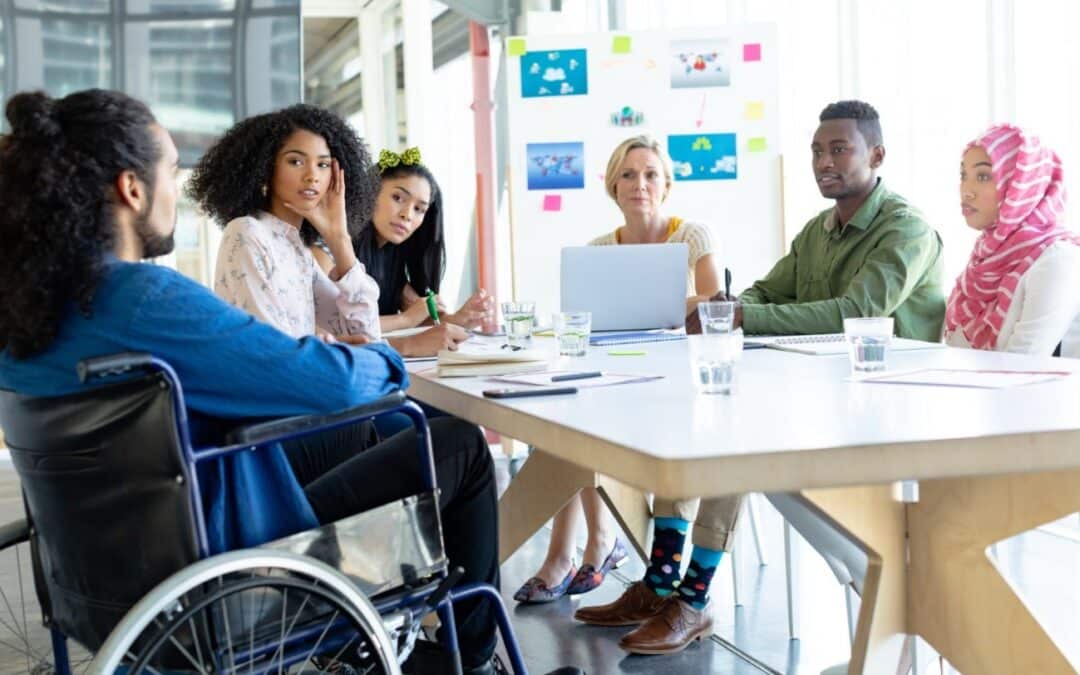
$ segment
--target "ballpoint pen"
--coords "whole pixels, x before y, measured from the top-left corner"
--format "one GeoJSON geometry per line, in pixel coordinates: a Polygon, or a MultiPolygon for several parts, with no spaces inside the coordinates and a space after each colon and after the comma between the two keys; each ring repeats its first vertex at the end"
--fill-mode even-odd
{"type": "Polygon", "coordinates": [[[437,309],[436,298],[435,293],[431,290],[427,288],[426,299],[426,303],[429,315],[435,325],[439,325],[440,321],[437,309]]]}
{"type": "Polygon", "coordinates": [[[558,375],[553,375],[551,378],[551,382],[559,382],[602,377],[603,373],[600,371],[590,371],[592,372],[570,373],[558,375]]]}
{"type": "Polygon", "coordinates": [[[731,300],[731,286],[732,276],[731,272],[729,268],[725,268],[724,272],[725,290],[725,300],[731,300]]]}

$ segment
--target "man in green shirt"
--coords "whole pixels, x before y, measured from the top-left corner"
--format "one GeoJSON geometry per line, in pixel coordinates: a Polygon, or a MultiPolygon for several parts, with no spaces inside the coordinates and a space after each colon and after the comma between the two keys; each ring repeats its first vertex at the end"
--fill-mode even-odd
{"type": "MultiPolygon", "coordinates": [[[[748,334],[810,334],[843,332],[843,318],[854,317],[893,316],[899,337],[940,341],[945,305],[942,287],[942,245],[939,235],[905,199],[887,189],[876,173],[886,157],[878,115],[873,107],[861,101],[842,101],[825,106],[811,146],[813,172],[822,196],[836,201],[835,206],[814,217],[794,239],[790,252],[779,261],[768,274],[740,296],[735,321],[748,334]]],[[[688,318],[688,332],[698,326],[696,313],[688,318]]]]}

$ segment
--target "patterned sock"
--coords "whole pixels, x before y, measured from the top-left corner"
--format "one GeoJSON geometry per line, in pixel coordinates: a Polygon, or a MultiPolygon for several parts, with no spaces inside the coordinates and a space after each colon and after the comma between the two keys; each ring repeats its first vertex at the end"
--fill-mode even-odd
{"type": "Polygon", "coordinates": [[[645,573],[644,581],[647,587],[654,591],[657,595],[664,596],[671,594],[678,586],[680,578],[680,563],[689,523],[685,520],[673,517],[655,518],[653,548],[649,565],[645,573]]]}
{"type": "Polygon", "coordinates": [[[690,605],[695,609],[700,611],[707,605],[709,598],[708,591],[714,574],[723,554],[723,550],[715,550],[694,546],[692,552],[691,560],[685,575],[679,587],[679,598],[690,605]]]}

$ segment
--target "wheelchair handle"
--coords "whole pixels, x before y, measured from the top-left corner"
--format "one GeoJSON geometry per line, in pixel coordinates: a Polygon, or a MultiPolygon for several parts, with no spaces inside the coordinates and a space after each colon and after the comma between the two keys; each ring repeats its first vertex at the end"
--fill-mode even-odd
{"type": "Polygon", "coordinates": [[[150,354],[137,352],[125,352],[111,355],[80,360],[76,366],[76,371],[81,384],[95,378],[126,373],[136,369],[152,368],[156,366],[154,359],[150,354]]]}
{"type": "Polygon", "coordinates": [[[465,572],[464,568],[460,566],[456,566],[449,571],[447,575],[430,595],[423,602],[432,610],[437,609],[444,599],[463,576],[465,572]]]}

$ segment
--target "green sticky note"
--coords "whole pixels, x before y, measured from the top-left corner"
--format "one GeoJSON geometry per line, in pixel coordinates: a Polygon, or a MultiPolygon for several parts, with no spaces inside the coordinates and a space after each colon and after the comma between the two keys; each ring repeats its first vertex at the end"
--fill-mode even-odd
{"type": "Polygon", "coordinates": [[[646,352],[642,350],[611,350],[606,353],[612,356],[642,356],[646,355],[646,352]]]}
{"type": "Polygon", "coordinates": [[[613,37],[612,52],[616,54],[627,54],[631,53],[631,36],[626,36],[618,35],[613,37]]]}
{"type": "Polygon", "coordinates": [[[753,137],[748,139],[747,144],[747,148],[749,152],[763,152],[767,149],[766,139],[763,137],[753,137]]]}
{"type": "Polygon", "coordinates": [[[512,38],[508,40],[508,56],[523,56],[526,52],[526,41],[522,38],[512,38]]]}

